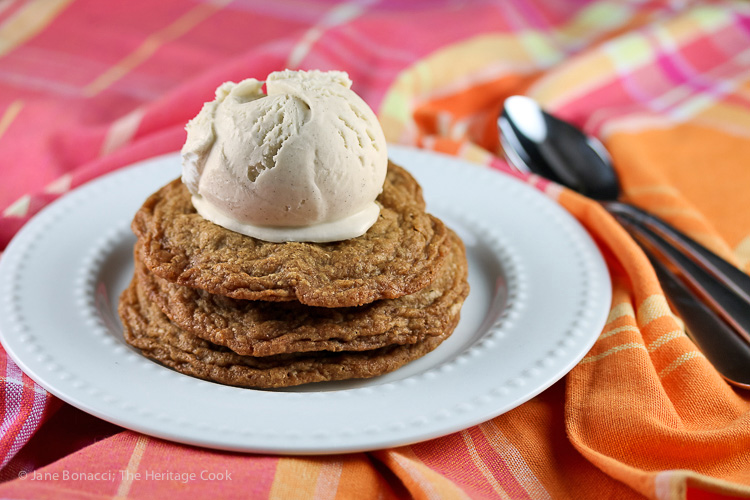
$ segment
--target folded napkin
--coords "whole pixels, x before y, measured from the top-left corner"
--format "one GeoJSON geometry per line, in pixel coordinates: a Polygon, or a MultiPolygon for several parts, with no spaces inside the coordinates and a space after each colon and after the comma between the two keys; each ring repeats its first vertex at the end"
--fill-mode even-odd
{"type": "MultiPolygon", "coordinates": [[[[744,2],[533,1],[380,3],[179,1],[102,3],[93,1],[35,0],[0,5],[0,249],[41,207],[80,184],[135,161],[179,149],[184,139],[183,127],[220,83],[288,68],[346,70],[359,93],[378,113],[389,140],[455,154],[480,166],[509,173],[500,151],[494,121],[505,97],[522,93],[602,139],[612,154],[627,200],[659,215],[746,271],[750,271],[750,213],[746,204],[750,175],[750,8],[744,2]]],[[[222,452],[181,445],[127,431],[84,414],[49,395],[0,351],[0,497],[19,498],[351,498],[647,498],[665,499],[750,497],[750,392],[729,387],[686,336],[681,320],[671,312],[653,271],[640,249],[597,203],[534,176],[520,177],[557,200],[587,228],[605,256],[613,282],[612,308],[595,346],[566,377],[522,406],[474,427],[415,445],[366,453],[313,457],[272,456],[222,452]]]]}

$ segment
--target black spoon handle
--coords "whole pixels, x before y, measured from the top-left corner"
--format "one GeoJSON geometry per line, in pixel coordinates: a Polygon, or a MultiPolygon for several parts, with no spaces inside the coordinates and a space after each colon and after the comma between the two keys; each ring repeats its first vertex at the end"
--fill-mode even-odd
{"type": "Polygon", "coordinates": [[[638,241],[651,261],[664,291],[670,303],[685,323],[688,334],[698,348],[721,375],[725,379],[732,384],[750,390],[750,344],[746,343],[713,309],[698,299],[689,286],[684,283],[670,268],[670,263],[666,262],[663,256],[653,251],[642,229],[625,220],[620,220],[622,224],[638,241]]]}
{"type": "Polygon", "coordinates": [[[700,266],[723,283],[746,302],[747,314],[750,314],[750,276],[746,274],[697,242],[687,236],[662,220],[634,206],[618,202],[603,202],[605,208],[614,215],[620,215],[626,217],[635,225],[645,227],[658,234],[700,266]]]}
{"type": "Polygon", "coordinates": [[[631,233],[643,247],[648,247],[659,256],[661,262],[669,267],[687,285],[692,289],[697,296],[735,330],[750,345],[750,304],[741,296],[735,293],[732,289],[682,253],[669,242],[646,226],[638,224],[628,216],[620,215],[614,215],[620,223],[628,226],[631,233]]]}

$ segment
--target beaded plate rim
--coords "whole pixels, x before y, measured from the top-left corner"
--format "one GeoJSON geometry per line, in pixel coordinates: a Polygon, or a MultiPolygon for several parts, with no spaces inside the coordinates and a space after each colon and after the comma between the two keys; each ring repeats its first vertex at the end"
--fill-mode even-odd
{"type": "Polygon", "coordinates": [[[499,415],[523,403],[559,380],[586,354],[595,341],[608,315],[611,290],[607,268],[594,242],[575,219],[539,191],[514,178],[444,155],[393,145],[388,147],[391,159],[413,173],[422,186],[429,211],[444,219],[466,241],[472,289],[455,334],[434,352],[390,374],[375,379],[266,391],[227,387],[182,375],[144,358],[123,342],[119,321],[112,312],[118,289],[125,286],[112,273],[128,274],[123,260],[134,239],[129,229],[130,218],[148,194],[179,174],[179,157],[176,153],[154,158],[101,177],[69,193],[40,212],[16,235],[0,261],[0,340],[13,360],[36,382],[56,396],[85,411],[132,430],[184,443],[227,450],[301,454],[354,452],[407,444],[449,434],[499,415]],[[44,287],[40,277],[52,274],[49,281],[64,290],[58,297],[44,287]],[[51,264],[48,248],[62,248],[58,268],[51,264]],[[80,227],[77,237],[66,236],[65,226],[80,227]],[[45,314],[34,314],[41,299],[45,314]],[[189,411],[191,399],[202,403],[189,411]]]}

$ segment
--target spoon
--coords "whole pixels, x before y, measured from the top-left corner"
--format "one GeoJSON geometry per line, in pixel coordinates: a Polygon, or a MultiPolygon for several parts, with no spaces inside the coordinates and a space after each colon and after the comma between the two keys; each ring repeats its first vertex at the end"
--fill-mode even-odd
{"type": "Polygon", "coordinates": [[[750,359],[750,344],[734,333],[731,326],[718,317],[714,309],[699,301],[691,289],[666,265],[656,256],[656,252],[646,239],[639,239],[639,231],[623,219],[620,223],[635,236],[644,249],[672,306],[683,320],[688,328],[688,334],[698,348],[715,367],[721,376],[733,385],[750,390],[750,371],[748,363],[750,359]]]}
{"type": "Polygon", "coordinates": [[[634,206],[616,201],[620,191],[617,177],[606,149],[597,139],[586,135],[574,126],[543,111],[532,99],[522,96],[513,96],[506,100],[502,114],[498,121],[501,134],[501,141],[511,164],[518,170],[537,174],[562,184],[587,196],[601,201],[605,208],[619,220],[626,220],[659,247],[668,247],[665,257],[685,275],[693,279],[693,286],[700,287],[699,293],[707,299],[721,293],[727,296],[718,301],[728,311],[724,311],[725,319],[735,322],[738,330],[750,343],[750,277],[712,252],[660,219],[634,206]]]}
{"type": "MultiPolygon", "coordinates": [[[[576,127],[543,111],[535,101],[523,96],[512,96],[505,101],[502,113],[498,120],[501,142],[507,158],[512,167],[522,172],[532,172],[557,182],[597,200],[627,229],[633,234],[652,260],[664,263],[667,271],[658,270],[666,294],[676,294],[676,286],[665,286],[665,279],[680,277],[684,288],[673,302],[685,304],[684,295],[688,292],[702,299],[711,309],[713,316],[703,315],[701,321],[695,322],[692,334],[697,345],[708,345],[710,338],[699,341],[694,337],[713,334],[705,326],[713,321],[724,320],[713,330],[732,331],[750,342],[750,277],[715,254],[658,218],[636,207],[617,201],[620,191],[619,183],[609,155],[603,145],[596,139],[586,135],[576,127]]],[[[737,354],[727,352],[725,356],[736,358],[737,354]]],[[[750,354],[746,360],[750,371],[750,354]]],[[[721,363],[721,359],[715,359],[713,364],[721,363]]],[[[731,377],[736,378],[735,368],[731,377]]]]}

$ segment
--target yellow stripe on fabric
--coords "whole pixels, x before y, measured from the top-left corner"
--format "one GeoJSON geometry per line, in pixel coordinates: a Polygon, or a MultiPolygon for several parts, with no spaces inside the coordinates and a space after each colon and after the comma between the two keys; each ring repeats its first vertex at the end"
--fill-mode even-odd
{"type": "Polygon", "coordinates": [[[428,500],[468,500],[468,496],[450,480],[432,470],[425,465],[410,446],[399,448],[392,456],[404,472],[408,474],[411,480],[415,482],[421,491],[422,495],[411,495],[417,498],[425,498],[428,500]],[[430,478],[426,477],[428,474],[430,478]]]}
{"type": "MultiPolygon", "coordinates": [[[[525,48],[517,36],[492,34],[478,36],[438,50],[425,59],[417,62],[398,76],[385,95],[378,112],[387,139],[392,142],[407,141],[413,139],[414,133],[409,127],[412,120],[412,102],[418,98],[421,101],[461,91],[483,81],[488,81],[510,73],[527,73],[533,71],[536,66],[530,56],[530,51],[525,48]]],[[[533,38],[527,36],[527,41],[533,38]]]]}
{"type": "Polygon", "coordinates": [[[431,482],[428,481],[421,472],[418,467],[416,467],[412,461],[415,461],[421,464],[421,462],[410,447],[406,447],[401,450],[404,455],[396,454],[395,459],[409,476],[419,487],[426,497],[430,500],[440,500],[440,495],[434,488],[431,482]]]}
{"type": "Polygon", "coordinates": [[[0,138],[1,138],[16,118],[20,112],[24,105],[24,101],[19,99],[12,101],[0,119],[0,138]]]}
{"type": "Polygon", "coordinates": [[[657,213],[663,217],[678,216],[694,218],[703,218],[702,214],[694,208],[679,207],[667,206],[653,206],[649,208],[649,213],[657,213]]]}
{"type": "Polygon", "coordinates": [[[629,187],[625,194],[628,196],[640,196],[656,194],[661,195],[666,195],[679,197],[681,194],[678,189],[670,185],[647,185],[643,186],[629,187]]]}
{"type": "Polygon", "coordinates": [[[0,57],[6,54],[39,33],[53,21],[58,15],[73,0],[33,0],[28,2],[15,13],[8,18],[0,27],[0,57]]]}
{"type": "MultiPolygon", "coordinates": [[[[568,49],[583,46],[589,41],[598,39],[606,32],[629,23],[636,10],[621,5],[615,1],[601,1],[580,10],[570,22],[552,31],[526,31],[510,34],[482,34],[439,49],[400,73],[383,98],[378,114],[387,139],[392,142],[412,142],[416,136],[415,126],[412,120],[412,101],[423,101],[463,91],[483,82],[494,80],[510,74],[517,75],[531,74],[554,65],[567,55],[568,49]]],[[[601,68],[602,75],[607,77],[609,68],[601,68]]]]}
{"type": "Polygon", "coordinates": [[[734,14],[729,10],[722,8],[717,8],[713,6],[698,6],[689,10],[694,22],[698,25],[706,32],[712,32],[729,24],[735,24],[734,14]]]}
{"type": "Polygon", "coordinates": [[[492,155],[482,148],[470,142],[463,142],[458,151],[458,155],[459,157],[468,161],[479,165],[488,166],[492,160],[492,155]]]}
{"type": "Polygon", "coordinates": [[[608,137],[617,133],[635,133],[655,129],[665,129],[674,126],[674,122],[668,115],[644,114],[637,114],[633,115],[619,117],[615,120],[610,120],[603,124],[601,132],[602,136],[608,137]]]}
{"type": "Polygon", "coordinates": [[[672,87],[660,95],[652,97],[651,104],[652,109],[660,111],[668,115],[673,121],[675,116],[671,111],[681,103],[687,100],[694,94],[694,90],[683,84],[678,86],[672,87]]]}
{"type": "Polygon", "coordinates": [[[32,390],[33,391],[38,394],[47,396],[50,394],[40,386],[34,383],[30,384],[26,384],[23,380],[16,379],[11,377],[4,376],[0,376],[0,383],[7,385],[10,384],[32,390]]]}
{"type": "Polygon", "coordinates": [[[611,310],[606,321],[606,325],[617,319],[621,317],[628,316],[635,318],[635,312],[630,302],[623,302],[614,306],[611,310]]]}
{"type": "MultiPolygon", "coordinates": [[[[661,108],[673,107],[667,113],[674,120],[680,122],[699,116],[706,123],[717,110],[722,108],[721,99],[723,95],[730,94],[746,80],[748,73],[736,75],[730,79],[722,78],[723,68],[728,65],[742,65],[747,66],[750,62],[750,50],[746,48],[734,54],[732,58],[723,65],[718,66],[702,75],[704,80],[713,82],[713,93],[696,93],[692,86],[685,83],[664,94],[662,98],[657,99],[656,102],[664,101],[661,108]]],[[[746,136],[748,121],[745,114],[734,112],[732,117],[719,112],[713,121],[726,130],[733,130],[737,133],[746,136]]],[[[670,37],[665,36],[660,39],[662,45],[668,48],[675,45],[670,37]]],[[[692,31],[693,36],[701,32],[696,28],[697,22],[687,28],[686,32],[692,31]]],[[[735,22],[729,17],[724,17],[722,24],[731,25],[735,22]]],[[[683,40],[681,45],[688,43],[683,40]]],[[[711,29],[718,30],[720,26],[711,29]]],[[[690,38],[683,35],[683,39],[690,38]]],[[[735,107],[726,107],[733,110],[735,107]]]]}
{"type": "Polygon", "coordinates": [[[582,359],[580,363],[583,364],[598,361],[605,358],[610,355],[623,351],[633,349],[642,349],[645,353],[646,348],[643,344],[637,343],[627,343],[612,348],[604,352],[597,355],[587,356],[582,359]]]}
{"type": "Polygon", "coordinates": [[[572,23],[564,26],[560,29],[560,36],[566,37],[573,41],[578,41],[596,36],[603,31],[606,31],[621,25],[632,17],[634,9],[625,6],[621,3],[609,1],[599,1],[591,4],[582,9],[572,23]]]}
{"type": "Polygon", "coordinates": [[[99,155],[103,156],[127,144],[135,134],[145,113],[145,108],[137,108],[114,122],[110,127],[104,140],[99,155]]]}
{"type": "Polygon", "coordinates": [[[683,337],[687,338],[684,332],[680,330],[674,330],[660,336],[652,343],[648,344],[647,348],[648,352],[653,352],[670,341],[679,338],[683,337]]]}
{"type": "MultiPolygon", "coordinates": [[[[652,63],[657,53],[653,47],[654,42],[641,33],[632,33],[613,39],[602,45],[599,50],[590,52],[574,60],[562,70],[547,78],[542,78],[532,88],[529,93],[547,107],[555,107],[567,101],[585,96],[590,89],[602,87],[623,73],[632,73],[638,68],[652,63]]],[[[650,33],[656,35],[660,43],[667,48],[684,46],[692,40],[720,30],[723,26],[734,23],[731,12],[722,13],[720,8],[706,8],[699,11],[695,9],[668,20],[650,33]],[[704,29],[697,29],[698,25],[704,29]]],[[[652,99],[649,105],[654,109],[667,110],[696,97],[697,95],[692,88],[682,85],[652,99]]],[[[670,116],[678,117],[689,116],[705,106],[707,102],[704,95],[699,95],[697,99],[679,109],[670,110],[670,116]]],[[[607,10],[617,8],[608,4],[599,19],[606,19],[607,10]]]]}
{"type": "Polygon", "coordinates": [[[566,70],[555,74],[554,79],[542,78],[529,90],[529,94],[546,107],[552,108],[557,107],[559,103],[572,97],[585,95],[593,89],[601,87],[603,83],[612,79],[617,73],[613,60],[604,53],[600,52],[591,52],[577,59],[572,59],[567,65],[566,70]]]}
{"type": "Polygon", "coordinates": [[[528,494],[532,498],[539,500],[546,500],[551,499],[550,495],[528,466],[522,455],[505,436],[494,420],[490,420],[479,425],[479,428],[483,433],[489,443],[502,459],[509,465],[509,469],[515,478],[528,494]]]}
{"type": "Polygon", "coordinates": [[[561,54],[559,49],[554,45],[553,40],[547,34],[536,31],[527,31],[520,34],[520,41],[521,45],[529,55],[529,59],[536,62],[540,66],[548,66],[559,60],[561,54]]]}
{"type": "MultiPolygon", "coordinates": [[[[533,46],[550,45],[539,41],[539,35],[526,32],[521,37],[505,34],[486,34],[476,36],[461,43],[443,48],[432,54],[430,58],[419,61],[411,69],[421,77],[421,90],[429,96],[444,95],[464,90],[474,85],[479,81],[488,81],[494,79],[511,70],[525,69],[531,72],[536,66],[529,50],[525,47],[523,37],[527,38],[526,43],[533,46]],[[466,75],[479,75],[479,78],[468,79],[466,75]]],[[[548,49],[537,49],[544,53],[548,49]]]]}
{"type": "Polygon", "coordinates": [[[666,367],[659,372],[659,377],[663,378],[673,372],[688,361],[698,358],[702,358],[704,356],[698,351],[691,351],[680,356],[666,367]]]}
{"type": "Polygon", "coordinates": [[[700,95],[696,94],[689,97],[680,105],[674,108],[670,113],[671,116],[678,121],[686,120],[692,117],[700,115],[703,111],[711,108],[717,102],[717,97],[712,95],[700,95]]]}
{"type": "Polygon", "coordinates": [[[466,446],[473,463],[485,478],[493,489],[501,498],[510,500],[509,496],[495,478],[486,463],[482,459],[479,454],[468,431],[464,430],[460,432],[460,434],[466,446]]]}
{"type": "Polygon", "coordinates": [[[670,52],[686,45],[691,41],[701,39],[736,23],[734,13],[730,10],[714,6],[696,6],[677,16],[671,18],[665,22],[653,26],[652,33],[658,41],[662,45],[670,52]]]}
{"type": "Polygon", "coordinates": [[[301,458],[280,458],[277,463],[276,471],[269,495],[269,500],[282,500],[293,498],[301,500],[314,499],[314,495],[318,482],[322,466],[320,462],[314,460],[301,458]]]}
{"type": "Polygon", "coordinates": [[[23,217],[27,215],[30,205],[31,199],[31,195],[24,195],[15,202],[8,207],[3,211],[3,217],[23,217]]]}
{"type": "Polygon", "coordinates": [[[618,327],[606,332],[601,333],[598,339],[603,339],[615,335],[624,331],[637,332],[641,331],[635,326],[631,325],[626,325],[624,326],[618,327]]]}
{"type": "Polygon", "coordinates": [[[54,181],[50,183],[44,188],[44,192],[48,193],[57,194],[61,194],[69,191],[72,183],[73,176],[69,173],[64,174],[54,181]]]}
{"type": "Polygon", "coordinates": [[[293,47],[287,60],[286,69],[296,69],[313,46],[329,28],[345,23],[361,15],[365,10],[364,6],[351,2],[333,7],[323,18],[321,21],[305,32],[298,43],[293,47]]]}
{"type": "Polygon", "coordinates": [[[98,77],[83,89],[86,96],[93,96],[101,92],[123,77],[154,54],[162,45],[178,38],[228,4],[232,0],[217,0],[212,2],[199,4],[184,14],[169,25],[146,38],[136,49],[98,77]]]}
{"type": "MultiPolygon", "coordinates": [[[[747,113],[745,108],[722,100],[714,99],[710,107],[701,110],[694,117],[706,126],[722,130],[728,134],[746,138],[750,137],[750,118],[747,113]]],[[[723,82],[722,89],[724,94],[731,94],[737,96],[742,95],[742,85],[750,76],[750,70],[744,74],[741,74],[732,80],[723,82]],[[735,86],[732,88],[727,88],[729,83],[735,86]]],[[[742,54],[744,57],[743,65],[750,68],[750,53],[746,52],[742,54]]],[[[736,62],[738,62],[739,57],[735,57],[736,62]]]]}
{"type": "Polygon", "coordinates": [[[628,72],[637,67],[646,64],[653,56],[653,50],[649,42],[641,34],[630,34],[623,36],[614,43],[609,43],[603,46],[604,51],[612,60],[616,68],[624,72],[628,72]]]}
{"type": "MultiPolygon", "coordinates": [[[[433,91],[436,87],[437,78],[440,73],[435,73],[435,66],[430,64],[423,64],[420,62],[415,66],[418,84],[419,88],[428,91],[433,91]]],[[[443,70],[446,68],[438,68],[443,70]]]]}
{"type": "Polygon", "coordinates": [[[118,487],[115,497],[115,499],[125,499],[128,495],[140,463],[149,442],[149,438],[144,435],[140,435],[137,440],[130,458],[125,470],[127,472],[119,476],[123,479],[122,480],[118,487]]]}
{"type": "Polygon", "coordinates": [[[650,33],[654,38],[659,46],[670,52],[678,49],[678,43],[675,41],[686,41],[703,35],[696,19],[691,16],[691,12],[685,15],[676,17],[666,22],[652,26],[650,33]]]}
{"type": "Polygon", "coordinates": [[[408,91],[408,85],[405,78],[400,84],[405,88],[399,89],[394,89],[386,95],[381,105],[379,112],[379,118],[386,136],[391,142],[397,142],[397,138],[407,122],[411,119],[411,113],[410,94],[408,91]]]}
{"type": "Polygon", "coordinates": [[[638,308],[637,315],[637,320],[639,325],[643,326],[648,324],[655,320],[665,316],[673,316],[664,296],[659,294],[655,294],[645,299],[638,308]]]}

